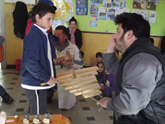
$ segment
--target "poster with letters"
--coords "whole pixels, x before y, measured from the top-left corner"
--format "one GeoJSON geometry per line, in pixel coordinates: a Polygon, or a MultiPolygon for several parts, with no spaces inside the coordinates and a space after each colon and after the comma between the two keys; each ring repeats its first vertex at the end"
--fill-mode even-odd
{"type": "Polygon", "coordinates": [[[88,13],[88,0],[76,0],[76,15],[87,15],[88,13]]]}

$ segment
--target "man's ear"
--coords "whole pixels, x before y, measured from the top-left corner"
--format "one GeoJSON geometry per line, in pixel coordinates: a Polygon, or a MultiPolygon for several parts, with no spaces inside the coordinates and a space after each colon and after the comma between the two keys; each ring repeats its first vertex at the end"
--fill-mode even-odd
{"type": "Polygon", "coordinates": [[[67,37],[69,36],[65,35],[65,39],[67,39],[67,37]]]}
{"type": "Polygon", "coordinates": [[[39,19],[39,15],[37,14],[36,13],[35,17],[36,23],[39,19]]]}
{"type": "Polygon", "coordinates": [[[133,36],[133,31],[131,30],[130,29],[127,33],[127,40],[131,39],[133,36]]]}

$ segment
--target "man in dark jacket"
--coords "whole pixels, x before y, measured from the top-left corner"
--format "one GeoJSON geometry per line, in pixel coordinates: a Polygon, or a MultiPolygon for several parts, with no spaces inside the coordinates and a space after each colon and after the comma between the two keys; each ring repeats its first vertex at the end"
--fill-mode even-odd
{"type": "Polygon", "coordinates": [[[165,89],[165,58],[153,44],[149,41],[150,35],[150,27],[149,22],[145,20],[142,16],[134,13],[124,13],[119,15],[115,18],[115,22],[118,26],[117,33],[112,36],[110,40],[105,54],[103,54],[104,61],[105,67],[107,71],[113,74],[117,74],[115,85],[115,97],[111,98],[107,97],[97,102],[97,104],[102,106],[110,110],[114,111],[114,124],[165,124],[165,89]],[[116,58],[115,53],[115,49],[122,53],[122,57],[120,61],[116,58]]]}

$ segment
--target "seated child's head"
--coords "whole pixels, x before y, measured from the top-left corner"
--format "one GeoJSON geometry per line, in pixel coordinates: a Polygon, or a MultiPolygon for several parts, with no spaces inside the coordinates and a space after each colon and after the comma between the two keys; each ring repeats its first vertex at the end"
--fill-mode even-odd
{"type": "Polygon", "coordinates": [[[96,60],[97,62],[101,62],[103,58],[102,53],[101,52],[97,52],[96,55],[96,60]]]}
{"type": "Polygon", "coordinates": [[[39,2],[39,3],[35,5],[32,9],[30,16],[31,16],[31,21],[39,26],[39,27],[49,30],[53,23],[54,16],[55,12],[55,10],[52,6],[45,2],[39,2]]]}
{"type": "Polygon", "coordinates": [[[99,68],[98,72],[99,70],[99,73],[101,73],[105,71],[104,63],[102,62],[98,62],[97,67],[99,68]]]}

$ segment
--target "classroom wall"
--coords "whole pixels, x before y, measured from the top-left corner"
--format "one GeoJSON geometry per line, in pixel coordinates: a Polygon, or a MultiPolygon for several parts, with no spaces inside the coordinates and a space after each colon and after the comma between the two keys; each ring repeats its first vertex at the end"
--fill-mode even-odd
{"type": "MultiPolygon", "coordinates": [[[[15,65],[15,60],[17,59],[21,59],[22,57],[23,44],[23,40],[19,38],[17,38],[14,34],[13,21],[13,17],[11,11],[10,13],[10,8],[13,6],[10,4],[5,4],[5,23],[6,47],[6,57],[7,65],[15,65]]],[[[104,53],[107,45],[108,43],[109,38],[111,35],[112,34],[108,34],[90,33],[84,32],[82,33],[83,41],[83,45],[81,49],[84,53],[84,58],[83,58],[85,67],[86,66],[89,66],[93,64],[95,60],[95,53],[99,51],[104,53]]],[[[160,45],[161,37],[153,37],[155,41],[155,45],[160,48],[160,45]]],[[[31,10],[29,9],[33,6],[28,6],[28,10],[31,10]]]]}
{"type": "MultiPolygon", "coordinates": [[[[116,32],[116,27],[117,27],[114,22],[115,21],[108,20],[104,20],[98,19],[98,25],[97,27],[93,27],[89,26],[90,9],[90,5],[91,1],[89,0],[88,1],[88,14],[86,15],[76,15],[76,11],[73,11],[73,14],[74,16],[77,20],[78,24],[78,28],[83,31],[99,32],[103,32],[110,33],[116,32]]],[[[165,10],[165,0],[161,0],[161,2],[160,3],[156,3],[156,10],[147,10],[149,15],[149,11],[156,12],[156,20],[154,24],[151,24],[150,22],[151,32],[149,32],[153,35],[160,36],[165,35],[165,24],[164,22],[165,18],[164,14],[165,10]]],[[[133,0],[127,0],[127,3],[126,8],[130,9],[129,10],[129,12],[132,12],[133,8],[133,0]]],[[[74,10],[76,10],[76,4],[75,0],[74,1],[74,10]]],[[[99,4],[99,7],[103,7],[103,4],[99,4]]],[[[143,9],[138,9],[141,10],[143,9]]]]}
{"type": "MultiPolygon", "coordinates": [[[[13,7],[15,7],[11,5],[13,4],[5,4],[5,31],[6,35],[5,33],[6,37],[6,57],[7,65],[15,65],[15,60],[17,59],[21,59],[22,57],[23,44],[23,40],[21,38],[17,38],[14,34],[13,19],[13,13],[10,12],[10,9],[13,7]]],[[[30,10],[32,6],[27,5],[29,6],[27,6],[28,11],[30,10]]]]}
{"type": "MultiPolygon", "coordinates": [[[[84,62],[84,65],[87,66],[93,65],[96,60],[95,55],[98,51],[99,52],[105,53],[105,49],[107,48],[108,42],[109,40],[112,35],[113,34],[106,34],[90,33],[82,33],[83,41],[83,45],[81,49],[84,53],[84,59],[83,57],[84,62]]],[[[158,47],[160,50],[161,38],[162,37],[152,37],[154,40],[154,45],[158,47]]]]}

